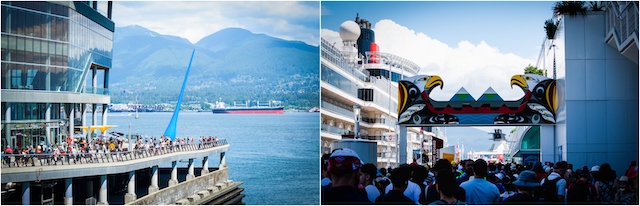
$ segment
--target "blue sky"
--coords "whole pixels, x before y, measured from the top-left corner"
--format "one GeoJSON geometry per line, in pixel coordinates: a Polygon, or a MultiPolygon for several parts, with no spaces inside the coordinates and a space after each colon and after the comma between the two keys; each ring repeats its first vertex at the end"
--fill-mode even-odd
{"type": "MultiPolygon", "coordinates": [[[[552,7],[555,2],[548,1],[542,2],[432,2],[357,2],[323,1],[321,5],[321,38],[342,45],[337,31],[343,22],[349,20],[353,21],[358,13],[360,18],[368,20],[376,34],[376,42],[380,47],[380,51],[392,53],[408,59],[422,67],[420,74],[440,75],[444,82],[444,89],[434,90],[430,95],[433,99],[444,101],[448,100],[463,86],[473,97],[478,98],[486,90],[491,87],[506,100],[514,100],[520,98],[524,93],[517,88],[512,89],[509,84],[511,76],[523,73],[523,69],[529,64],[535,65],[540,51],[540,47],[545,37],[544,22],[552,17],[552,7]]],[[[495,127],[473,127],[491,133],[495,127]]],[[[501,127],[505,133],[509,133],[514,127],[501,127]]],[[[461,137],[450,136],[450,145],[461,137]]],[[[475,151],[481,151],[489,148],[474,147],[475,151]]],[[[474,145],[466,142],[468,150],[474,145]]]]}
{"type": "Polygon", "coordinates": [[[434,91],[429,95],[436,100],[448,101],[462,86],[474,97],[479,97],[490,87],[506,100],[519,99],[524,93],[520,90],[510,88],[509,79],[516,74],[522,74],[525,67],[530,64],[535,66],[545,34],[544,22],[552,17],[552,7],[554,2],[388,2],[340,2],[322,1],[321,6],[321,37],[338,45],[342,44],[337,32],[343,22],[349,20],[353,21],[357,13],[361,19],[366,19],[371,23],[376,35],[375,39],[381,51],[395,54],[411,60],[422,68],[419,74],[437,75],[443,78],[445,85],[443,89],[434,91]]]}
{"type": "Polygon", "coordinates": [[[118,28],[130,25],[139,25],[164,35],[171,35],[183,37],[194,43],[206,36],[225,28],[234,27],[246,29],[256,33],[260,33],[288,40],[302,41],[308,44],[316,46],[319,44],[319,17],[320,7],[318,1],[280,1],[276,2],[258,1],[251,2],[221,1],[113,1],[113,20],[118,28]]]}
{"type": "Polygon", "coordinates": [[[496,47],[503,53],[512,53],[525,58],[537,58],[540,46],[544,37],[544,21],[552,17],[552,7],[555,2],[549,1],[523,2],[510,2],[506,1],[492,2],[484,2],[480,1],[464,2],[457,1],[449,2],[357,2],[323,1],[321,5],[322,13],[322,28],[337,30],[342,22],[355,19],[357,13],[360,17],[368,20],[374,24],[383,19],[389,19],[414,31],[423,33],[450,46],[455,46],[458,42],[466,40],[473,44],[477,44],[484,40],[488,45],[496,47]]]}

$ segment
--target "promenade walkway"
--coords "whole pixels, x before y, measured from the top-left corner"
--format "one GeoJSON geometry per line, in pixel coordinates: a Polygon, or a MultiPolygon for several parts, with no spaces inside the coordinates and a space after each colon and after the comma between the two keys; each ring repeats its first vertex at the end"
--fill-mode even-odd
{"type": "Polygon", "coordinates": [[[210,141],[198,143],[181,145],[171,145],[169,146],[129,151],[126,147],[120,152],[113,150],[95,150],[88,152],[79,152],[76,154],[65,153],[56,155],[52,154],[2,154],[2,183],[11,182],[37,181],[48,179],[70,178],[74,177],[109,174],[115,174],[145,168],[151,167],[166,163],[187,159],[194,159],[222,153],[228,151],[229,146],[225,139],[219,139],[210,141]]]}

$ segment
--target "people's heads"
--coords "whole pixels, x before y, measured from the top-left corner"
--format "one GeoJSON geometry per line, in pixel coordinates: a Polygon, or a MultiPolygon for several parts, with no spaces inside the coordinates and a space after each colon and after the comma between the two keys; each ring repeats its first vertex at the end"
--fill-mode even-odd
{"type": "Polygon", "coordinates": [[[487,167],[489,171],[489,173],[495,173],[496,169],[496,165],[495,164],[491,162],[492,163],[488,163],[487,167]]]}
{"type": "Polygon", "coordinates": [[[511,184],[515,185],[519,190],[527,191],[531,192],[535,188],[542,186],[541,185],[537,179],[535,172],[534,172],[530,170],[524,170],[518,175],[518,179],[511,184]]]}
{"type": "Polygon", "coordinates": [[[544,172],[544,170],[541,162],[537,161],[538,162],[533,163],[532,169],[531,170],[535,172],[544,172]]]}
{"type": "Polygon", "coordinates": [[[414,181],[418,181],[421,182],[428,176],[428,172],[426,168],[422,166],[418,165],[412,165],[414,166],[410,166],[411,170],[412,178],[414,181]]]}
{"type": "Polygon", "coordinates": [[[621,176],[618,181],[618,188],[621,189],[630,189],[630,187],[629,180],[627,176],[621,176]]]}
{"type": "Polygon", "coordinates": [[[611,167],[608,163],[605,163],[600,166],[599,171],[601,181],[614,181],[616,177],[615,171],[613,171],[611,167]]]}
{"type": "Polygon", "coordinates": [[[554,168],[553,171],[563,176],[565,171],[567,170],[568,166],[567,162],[565,161],[560,161],[555,164],[553,168],[554,168]]]}
{"type": "Polygon", "coordinates": [[[441,159],[437,161],[436,162],[431,170],[437,175],[437,171],[438,172],[441,170],[446,169],[450,170],[452,166],[451,165],[449,161],[445,159],[441,159]]]}
{"type": "Polygon", "coordinates": [[[449,196],[453,196],[457,189],[458,185],[455,180],[454,173],[448,170],[442,170],[438,172],[438,176],[436,178],[436,188],[442,195],[449,196]]]}
{"type": "Polygon", "coordinates": [[[582,180],[586,180],[590,178],[590,174],[588,170],[584,170],[584,169],[580,171],[578,175],[578,177],[582,180]]]}
{"type": "Polygon", "coordinates": [[[382,175],[383,176],[387,176],[387,169],[385,168],[380,168],[380,172],[382,175]]]}
{"type": "Polygon", "coordinates": [[[487,163],[486,161],[482,159],[479,159],[475,161],[472,167],[475,176],[484,177],[488,176],[487,175],[487,163]]]}
{"type": "Polygon", "coordinates": [[[358,177],[360,172],[360,168],[362,164],[360,159],[356,152],[350,149],[346,148],[342,148],[334,150],[330,156],[328,161],[327,170],[332,181],[333,182],[346,182],[350,185],[355,187],[358,183],[358,177]]]}
{"type": "Polygon", "coordinates": [[[376,177],[377,171],[377,167],[370,163],[366,164],[364,164],[361,168],[360,182],[360,184],[367,185],[373,182],[373,181],[376,177]]]}
{"type": "Polygon", "coordinates": [[[463,162],[464,164],[464,169],[463,167],[464,172],[468,175],[473,175],[473,168],[472,168],[474,161],[470,159],[468,159],[463,162]]]}
{"type": "Polygon", "coordinates": [[[394,189],[399,189],[403,191],[406,189],[410,175],[410,171],[408,167],[399,167],[397,168],[392,170],[391,172],[391,176],[389,177],[393,185],[394,189]]]}

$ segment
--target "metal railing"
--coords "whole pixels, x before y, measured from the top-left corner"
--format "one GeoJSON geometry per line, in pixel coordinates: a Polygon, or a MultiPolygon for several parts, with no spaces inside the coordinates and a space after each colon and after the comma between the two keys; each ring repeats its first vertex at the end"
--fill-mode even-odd
{"type": "Polygon", "coordinates": [[[25,154],[2,154],[2,168],[11,167],[31,167],[46,166],[80,164],[94,164],[116,162],[122,162],[169,154],[207,149],[228,144],[225,138],[216,140],[206,141],[198,143],[179,145],[168,145],[163,147],[159,147],[144,149],[135,149],[132,151],[128,151],[128,148],[124,148],[120,151],[106,149],[98,150],[93,149],[88,152],[80,151],[75,154],[66,152],[58,154],[49,153],[25,154]]]}
{"type": "Polygon", "coordinates": [[[332,111],[342,115],[348,118],[353,118],[354,116],[354,115],[353,111],[342,107],[328,102],[324,100],[322,100],[321,103],[321,108],[326,109],[330,111],[332,111]]]}
{"type": "Polygon", "coordinates": [[[617,2],[607,2],[606,17],[606,28],[609,29],[613,28],[617,31],[620,42],[616,42],[619,44],[625,41],[632,36],[630,35],[634,34],[637,39],[638,37],[638,11],[638,6],[636,2],[617,2]]]}
{"type": "Polygon", "coordinates": [[[324,124],[321,124],[321,131],[323,131],[335,134],[342,135],[353,134],[353,132],[349,130],[343,129],[336,127],[324,124]]]}
{"type": "Polygon", "coordinates": [[[361,68],[359,68],[354,65],[350,65],[342,56],[341,51],[332,45],[325,39],[321,38],[321,57],[332,63],[342,70],[351,74],[362,81],[366,81],[369,77],[369,72],[361,68]]]}

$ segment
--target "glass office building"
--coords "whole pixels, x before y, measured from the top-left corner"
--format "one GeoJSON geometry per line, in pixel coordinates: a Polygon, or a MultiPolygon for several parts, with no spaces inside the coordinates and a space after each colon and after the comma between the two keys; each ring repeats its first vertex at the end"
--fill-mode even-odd
{"type": "Polygon", "coordinates": [[[1,61],[2,141],[2,146],[22,147],[56,143],[68,135],[73,135],[81,125],[93,125],[106,124],[106,113],[97,113],[102,108],[106,108],[110,101],[108,86],[109,69],[112,65],[112,55],[114,24],[111,20],[111,2],[98,1],[66,2],[28,2],[2,1],[1,6],[1,61]],[[91,121],[86,120],[87,111],[93,112],[91,121]],[[102,122],[97,121],[98,116],[102,116],[102,122]]]}

